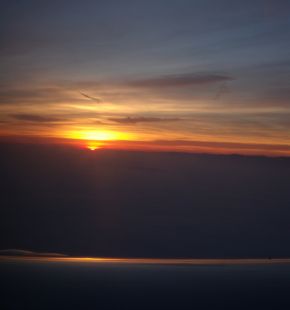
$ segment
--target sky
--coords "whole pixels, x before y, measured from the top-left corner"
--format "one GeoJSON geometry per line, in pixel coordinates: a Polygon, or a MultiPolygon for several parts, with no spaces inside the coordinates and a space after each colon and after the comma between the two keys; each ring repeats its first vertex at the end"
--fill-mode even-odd
{"type": "Polygon", "coordinates": [[[241,258],[290,257],[289,239],[290,170],[290,1],[286,0],[224,0],[80,1],[20,1],[1,1],[0,26],[0,190],[0,250],[30,251],[34,253],[57,253],[74,256],[182,258],[241,258]]]}
{"type": "Polygon", "coordinates": [[[0,133],[1,139],[12,140],[70,143],[92,149],[103,148],[145,150],[285,156],[290,156],[290,40],[290,0],[214,1],[205,0],[105,1],[19,1],[2,1],[0,25],[0,133]]]}

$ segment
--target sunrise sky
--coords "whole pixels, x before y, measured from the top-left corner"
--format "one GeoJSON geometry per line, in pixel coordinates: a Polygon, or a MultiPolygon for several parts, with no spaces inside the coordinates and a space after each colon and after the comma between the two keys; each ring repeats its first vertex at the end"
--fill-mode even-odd
{"type": "Polygon", "coordinates": [[[286,0],[220,1],[199,0],[113,1],[60,1],[56,2],[27,0],[2,3],[0,64],[0,135],[2,139],[38,140],[45,143],[49,141],[70,143],[91,149],[106,148],[195,152],[251,154],[285,156],[290,156],[290,39],[290,2],[286,0]]]}
{"type": "Polygon", "coordinates": [[[54,0],[1,1],[0,36],[0,189],[0,252],[20,251],[36,253],[59,253],[74,257],[137,258],[237,258],[290,258],[290,252],[290,26],[290,0],[54,0]]]}

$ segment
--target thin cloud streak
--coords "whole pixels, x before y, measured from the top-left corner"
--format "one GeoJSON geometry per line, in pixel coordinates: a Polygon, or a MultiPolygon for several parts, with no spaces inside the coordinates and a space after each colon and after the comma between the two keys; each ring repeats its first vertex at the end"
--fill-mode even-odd
{"type": "Polygon", "coordinates": [[[32,114],[11,114],[10,116],[15,119],[23,121],[26,121],[39,123],[54,122],[63,121],[61,119],[49,116],[32,114]]]}
{"type": "Polygon", "coordinates": [[[100,103],[103,101],[99,98],[97,98],[86,94],[82,92],[79,93],[86,98],[98,103],[100,103]]]}
{"type": "Polygon", "coordinates": [[[125,124],[131,124],[146,123],[150,123],[167,122],[172,122],[179,121],[182,119],[176,118],[167,118],[149,117],[126,117],[124,118],[108,118],[108,120],[118,123],[125,124]]]}
{"type": "Polygon", "coordinates": [[[2,249],[4,250],[0,250],[0,256],[8,256],[27,257],[66,257],[66,255],[60,253],[42,252],[38,252],[26,250],[18,249],[2,249]]]}
{"type": "Polygon", "coordinates": [[[234,79],[231,77],[226,75],[210,73],[211,74],[199,74],[192,73],[188,74],[181,74],[167,75],[165,76],[129,81],[126,84],[132,87],[158,88],[181,87],[186,87],[191,86],[202,85],[213,84],[221,82],[230,81],[234,79]]]}

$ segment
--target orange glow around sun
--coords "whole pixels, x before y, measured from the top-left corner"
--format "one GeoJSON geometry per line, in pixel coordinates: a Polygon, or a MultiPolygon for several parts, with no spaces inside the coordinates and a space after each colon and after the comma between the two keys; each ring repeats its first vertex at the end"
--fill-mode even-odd
{"type": "Polygon", "coordinates": [[[101,147],[105,144],[103,143],[98,142],[96,141],[89,141],[86,146],[87,148],[88,149],[92,151],[94,151],[98,149],[103,148],[101,147]]]}
{"type": "Polygon", "coordinates": [[[90,131],[84,130],[79,131],[71,132],[67,134],[67,138],[80,140],[93,141],[107,141],[126,140],[130,140],[130,138],[129,134],[125,133],[118,132],[112,131],[98,131],[100,130],[93,131],[95,130],[90,131]]]}
{"type": "Polygon", "coordinates": [[[85,145],[85,149],[86,148],[92,151],[108,146],[109,146],[110,142],[122,141],[127,140],[131,140],[132,138],[128,133],[124,133],[112,131],[94,130],[78,130],[80,131],[75,131],[69,132],[65,135],[67,139],[68,138],[74,140],[83,141],[85,145]]]}

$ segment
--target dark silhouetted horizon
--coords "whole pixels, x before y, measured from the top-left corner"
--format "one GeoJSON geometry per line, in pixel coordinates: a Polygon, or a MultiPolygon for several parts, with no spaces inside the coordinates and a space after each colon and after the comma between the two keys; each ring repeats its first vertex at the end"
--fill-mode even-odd
{"type": "Polygon", "coordinates": [[[62,146],[18,144],[0,144],[1,195],[0,224],[1,230],[0,249],[24,249],[40,252],[56,252],[74,256],[129,257],[215,258],[282,257],[290,257],[290,229],[288,221],[290,214],[290,159],[241,156],[170,153],[155,153],[102,150],[94,152],[88,150],[62,146]]]}

